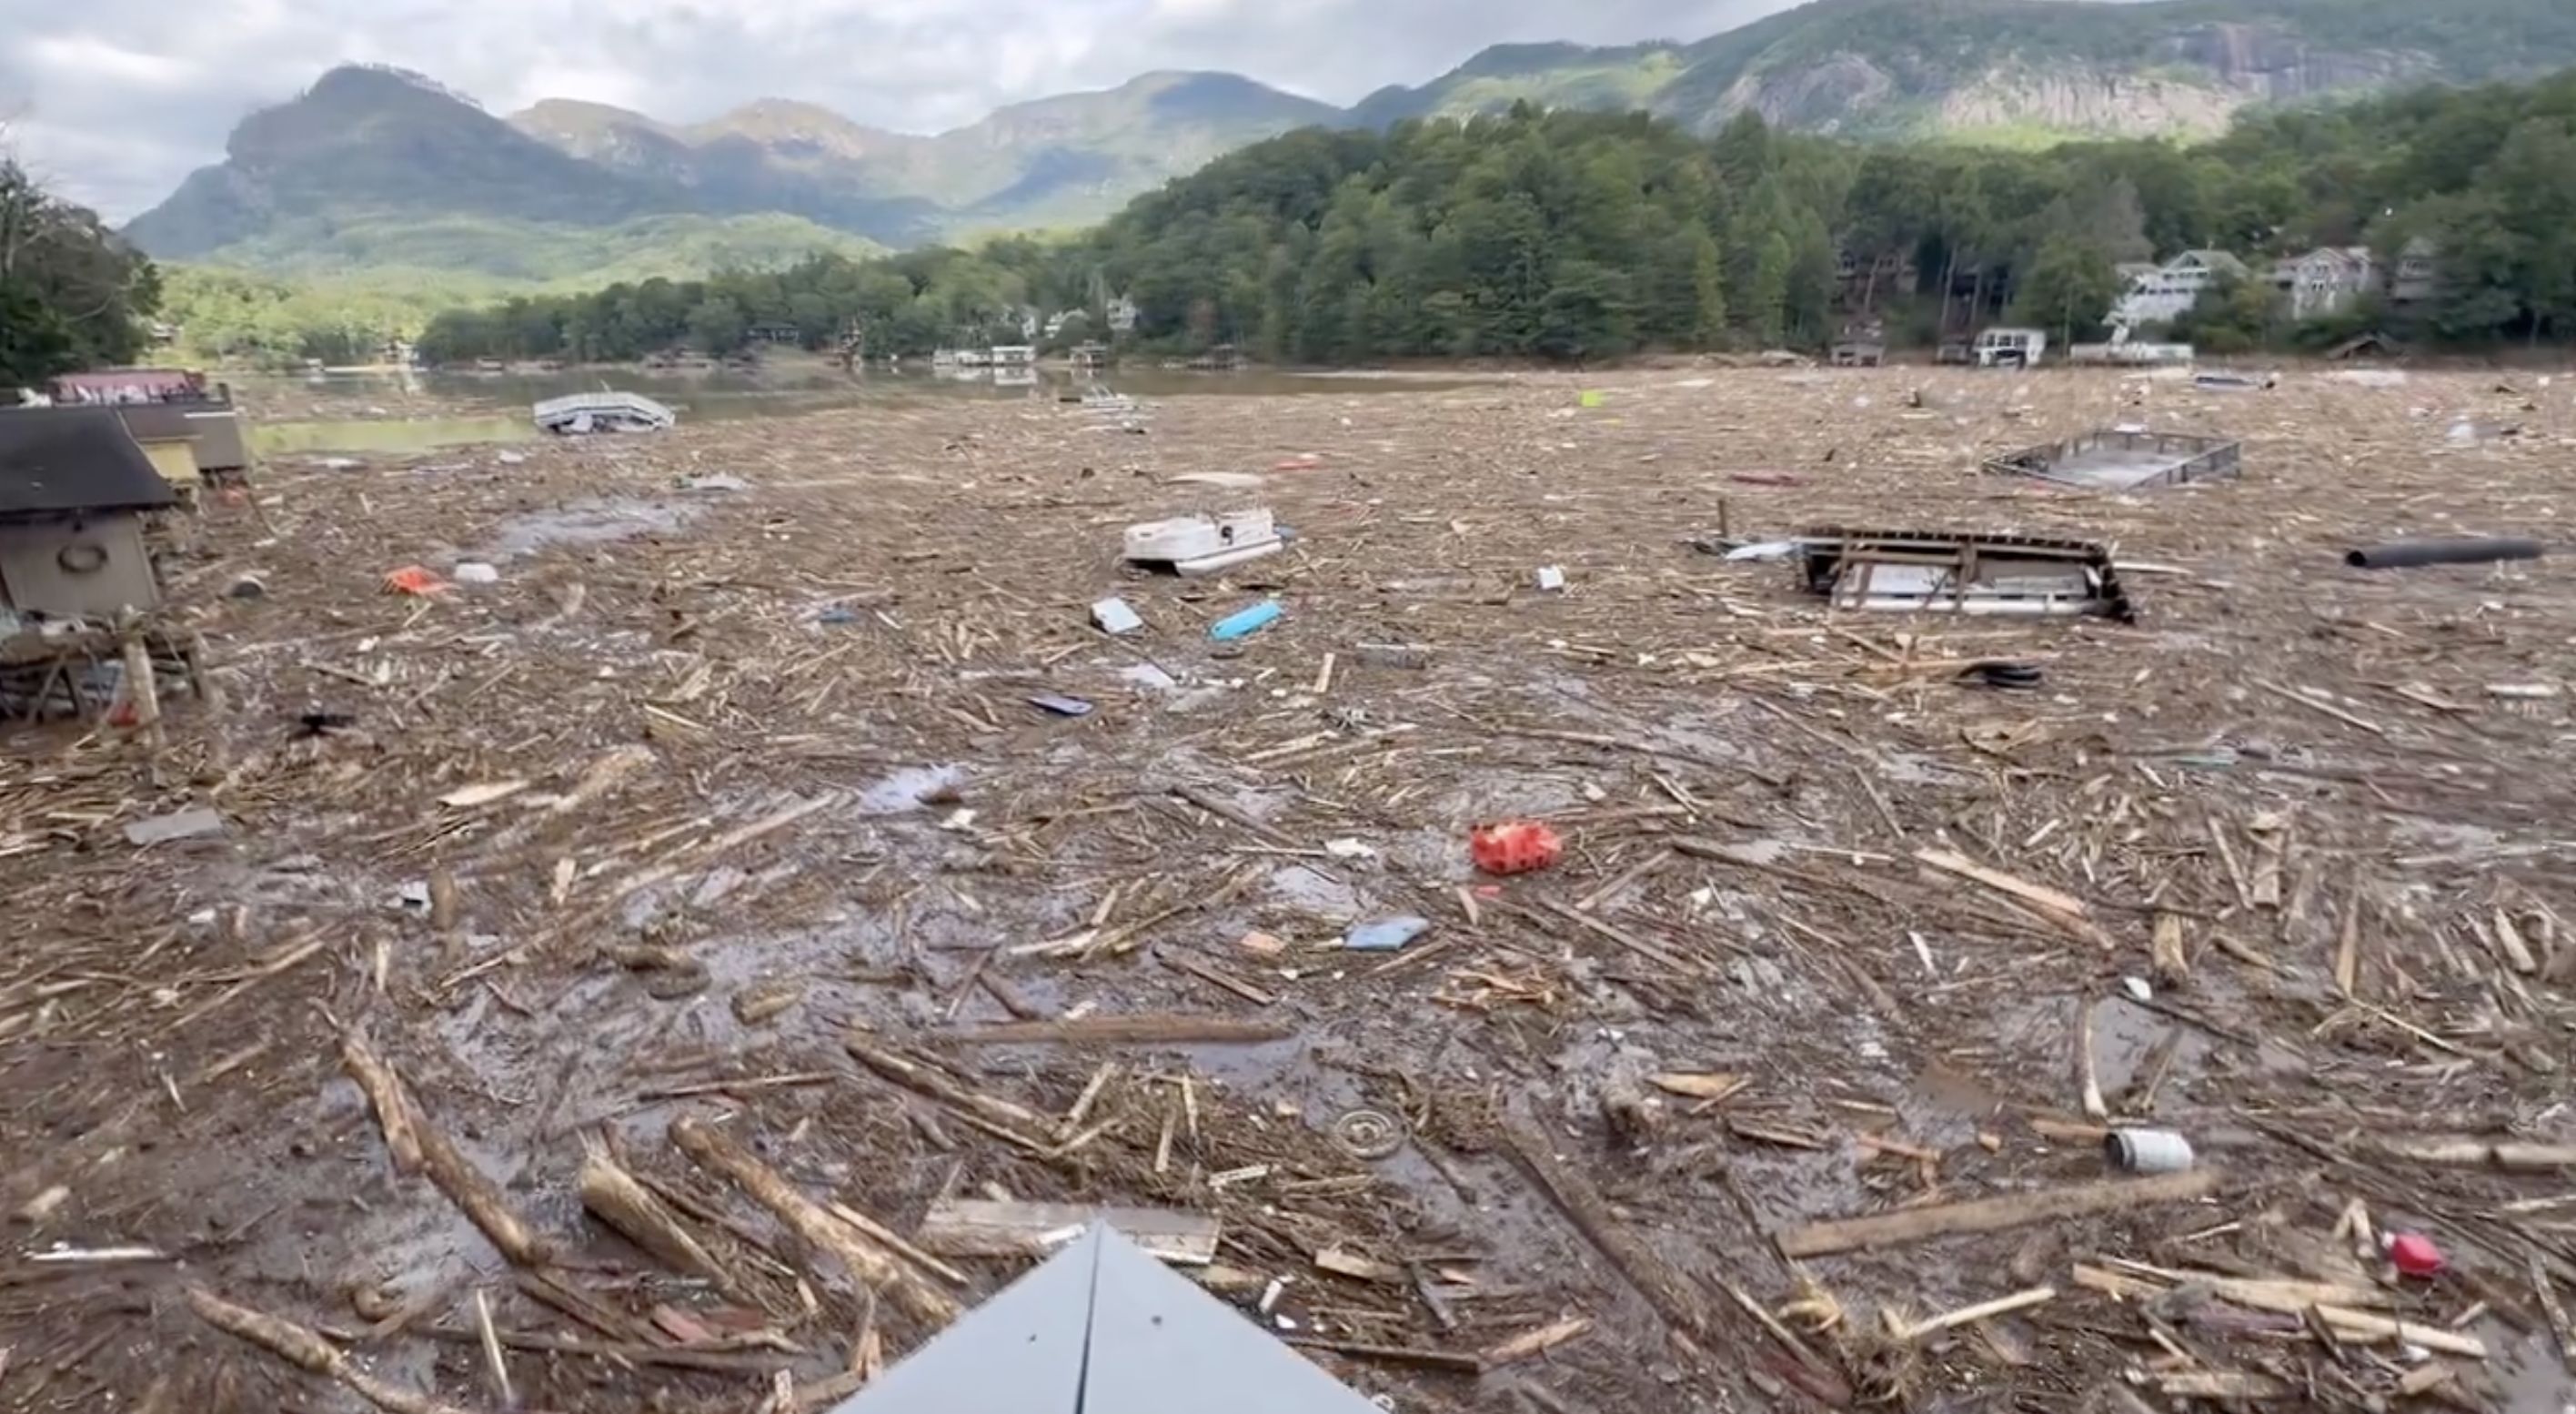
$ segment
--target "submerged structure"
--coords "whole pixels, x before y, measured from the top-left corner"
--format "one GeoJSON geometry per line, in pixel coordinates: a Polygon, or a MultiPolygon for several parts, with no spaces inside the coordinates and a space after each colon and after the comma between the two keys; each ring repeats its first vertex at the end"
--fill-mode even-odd
{"type": "Polygon", "coordinates": [[[1094,1223],[1057,1253],[923,1346],[830,1414],[1188,1414],[1220,1408],[1231,1414],[1381,1414],[1380,1408],[1247,1321],[1242,1315],[1170,1270],[1103,1224],[1094,1223]]]}
{"type": "Polygon", "coordinates": [[[2039,445],[1987,460],[1982,466],[1987,473],[2026,476],[2092,490],[2125,491],[2242,475],[2242,445],[2233,440],[2131,429],[2110,429],[2087,433],[2059,442],[2039,445]]]}
{"type": "Polygon", "coordinates": [[[2054,616],[2098,615],[2132,622],[2135,610],[2120,585],[2108,549],[2088,542],[2003,535],[1930,531],[1886,531],[1821,528],[1794,538],[1806,587],[1840,609],[1953,612],[1965,615],[2054,616]]]}
{"type": "Polygon", "coordinates": [[[1189,516],[1130,525],[1124,533],[1123,558],[1132,564],[1185,577],[1200,577],[1279,552],[1285,546],[1268,508],[1255,508],[1213,516],[1189,516]]]}
{"type": "Polygon", "coordinates": [[[174,483],[118,415],[121,409],[101,406],[18,409],[0,413],[0,612],[12,629],[24,618],[109,620],[124,612],[151,610],[159,605],[159,586],[145,534],[145,515],[171,507],[179,498],[174,483]]]}
{"type": "Polygon", "coordinates": [[[532,410],[535,423],[542,430],[564,435],[579,435],[599,431],[661,431],[676,426],[677,415],[671,408],[638,393],[606,391],[578,393],[537,402],[532,410]]]}

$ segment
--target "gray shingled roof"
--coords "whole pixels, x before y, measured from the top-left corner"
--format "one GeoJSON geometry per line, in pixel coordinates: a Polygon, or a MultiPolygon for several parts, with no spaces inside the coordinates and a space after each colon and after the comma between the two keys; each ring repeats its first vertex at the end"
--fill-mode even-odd
{"type": "Polygon", "coordinates": [[[10,408],[0,411],[0,516],[164,507],[175,503],[175,493],[142,451],[113,407],[10,408]]]}
{"type": "Polygon", "coordinates": [[[1383,1414],[1376,1406],[1108,1228],[1096,1223],[1072,1244],[966,1315],[830,1414],[1207,1414],[1383,1414]]]}

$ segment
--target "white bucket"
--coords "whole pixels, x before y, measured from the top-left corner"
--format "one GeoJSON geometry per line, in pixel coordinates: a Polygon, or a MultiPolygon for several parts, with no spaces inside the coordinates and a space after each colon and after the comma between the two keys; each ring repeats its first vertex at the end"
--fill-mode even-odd
{"type": "Polygon", "coordinates": [[[2143,1174],[2184,1172],[2194,1167],[2195,1155],[2187,1139],[2173,1131],[2153,1129],[2115,1129],[2106,1134],[2104,1141],[2105,1162],[2116,1171],[2143,1174]]]}

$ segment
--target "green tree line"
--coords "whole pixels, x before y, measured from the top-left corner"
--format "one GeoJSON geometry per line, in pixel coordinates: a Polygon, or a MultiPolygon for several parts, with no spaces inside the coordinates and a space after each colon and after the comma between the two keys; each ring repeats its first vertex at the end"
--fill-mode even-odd
{"type": "Polygon", "coordinates": [[[2311,327],[2290,329],[2261,279],[2216,290],[2182,324],[2214,344],[2330,339],[2363,326],[2461,344],[2576,334],[2576,72],[2533,85],[2424,90],[2332,109],[2260,110],[2211,143],[2077,142],[2029,152],[1934,144],[1870,146],[1776,131],[1748,113],[1706,140],[1647,116],[1516,110],[1490,119],[1400,123],[1387,132],[1302,130],[1231,153],[1083,234],[857,260],[826,254],[780,270],[618,284],[586,295],[524,298],[436,316],[421,341],[427,356],[624,359],[679,345],[726,353],[766,325],[822,348],[857,330],[870,354],[924,355],[937,347],[1020,341],[1025,311],[1082,311],[1066,338],[1097,337],[1110,291],[1135,301],[1142,345],[1175,352],[1231,343],[1277,361],[1326,363],[1475,355],[1581,361],[1651,348],[1700,349],[1823,343],[1860,307],[1885,313],[1898,336],[1925,339],[2007,317],[2087,336],[2122,289],[2117,266],[2205,247],[2237,253],[2255,271],[2316,246],[2370,245],[2386,265],[2415,242],[2438,256],[2431,296],[2400,311],[2371,299],[2311,327]]]}
{"type": "Polygon", "coordinates": [[[112,234],[94,212],[54,197],[11,159],[0,155],[0,405],[19,387],[39,387],[58,374],[92,366],[132,361],[148,343],[149,320],[160,300],[159,276],[152,263],[112,234]]]}

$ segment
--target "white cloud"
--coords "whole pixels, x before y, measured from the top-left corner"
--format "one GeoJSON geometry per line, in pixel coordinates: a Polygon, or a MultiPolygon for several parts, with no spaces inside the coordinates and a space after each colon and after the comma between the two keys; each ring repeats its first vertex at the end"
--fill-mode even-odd
{"type": "Polygon", "coordinates": [[[288,99],[335,62],[385,62],[420,71],[505,113],[551,95],[614,103],[677,122],[698,121],[762,96],[812,101],[874,126],[924,132],[972,122],[996,106],[1075,89],[1109,87],[1150,69],[1226,69],[1326,101],[1348,103],[1387,83],[1424,83],[1489,43],[1552,40],[1600,43],[1701,36],[1785,5],[1783,0],[1451,0],[774,0],[736,7],[710,0],[231,0],[0,0],[0,116],[9,117],[8,140],[66,194],[121,220],[160,200],[193,167],[219,161],[230,126],[252,108],[288,99]]]}
{"type": "Polygon", "coordinates": [[[28,46],[28,60],[39,70],[68,82],[102,82],[164,90],[181,87],[200,75],[196,65],[188,59],[133,50],[86,34],[66,36],[39,36],[28,46]]]}

